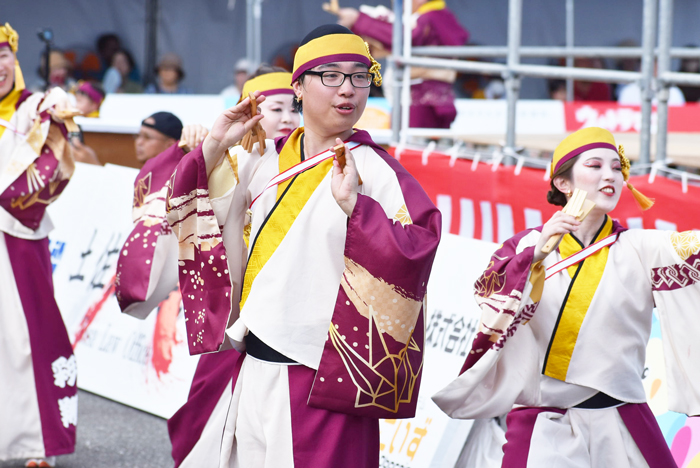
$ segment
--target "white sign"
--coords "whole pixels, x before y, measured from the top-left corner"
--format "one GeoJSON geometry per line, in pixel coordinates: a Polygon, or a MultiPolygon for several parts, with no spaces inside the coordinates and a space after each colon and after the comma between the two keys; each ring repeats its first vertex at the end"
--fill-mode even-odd
{"type": "Polygon", "coordinates": [[[183,316],[179,311],[181,302],[176,291],[143,321],[121,313],[114,294],[114,280],[119,250],[132,229],[131,210],[133,195],[133,183],[138,170],[113,165],[101,166],[77,164],[75,173],[63,194],[48,210],[56,228],[50,235],[55,295],[73,345],[78,365],[78,384],[80,388],[166,418],[170,417],[186,400],[192,378],[198,359],[190,356],[184,339],[186,335],[183,316]]]}
{"type": "Polygon", "coordinates": [[[474,421],[452,420],[433,403],[430,397],[457,377],[471,347],[471,343],[476,333],[481,313],[473,297],[473,284],[486,268],[497,244],[447,234],[443,234],[433,267],[428,289],[426,319],[426,337],[423,373],[415,418],[402,420],[382,420],[380,424],[380,467],[393,468],[445,468],[454,466],[461,452],[474,421]]]}

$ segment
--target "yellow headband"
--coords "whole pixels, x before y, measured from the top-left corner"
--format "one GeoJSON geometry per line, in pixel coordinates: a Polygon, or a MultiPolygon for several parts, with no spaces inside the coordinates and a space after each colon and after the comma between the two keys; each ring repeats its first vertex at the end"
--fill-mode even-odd
{"type": "Polygon", "coordinates": [[[554,174],[564,163],[585,151],[596,148],[607,148],[617,152],[617,149],[614,137],[609,131],[598,127],[589,127],[577,131],[566,138],[558,145],[553,154],[550,172],[552,178],[554,174]]]}
{"type": "Polygon", "coordinates": [[[260,91],[262,95],[287,94],[294,94],[293,88],[290,86],[292,74],[288,72],[274,72],[258,76],[245,82],[239,102],[249,95],[249,93],[256,91],[260,91]]]}
{"type": "Polygon", "coordinates": [[[561,142],[554,151],[550,171],[550,177],[554,177],[554,175],[561,166],[568,161],[586,151],[598,148],[606,148],[615,151],[619,156],[622,167],[623,178],[639,206],[643,210],[649,209],[654,203],[654,201],[645,196],[633,187],[631,183],[627,182],[629,178],[630,162],[624,153],[624,149],[622,145],[617,148],[614,137],[608,130],[598,127],[589,127],[577,131],[570,135],[561,142]]]}
{"type": "Polygon", "coordinates": [[[292,81],[296,80],[306,71],[316,66],[333,62],[348,61],[354,61],[366,64],[374,77],[374,84],[379,87],[383,81],[380,72],[381,65],[371,56],[368,45],[361,37],[354,34],[329,34],[314,39],[299,47],[295,55],[292,81]]]}
{"type": "MultiPolygon", "coordinates": [[[[5,23],[5,25],[0,27],[0,45],[7,44],[15,55],[18,48],[18,33],[11,27],[9,23],[5,23]]],[[[21,90],[25,89],[25,84],[18,60],[15,57],[15,81],[14,90],[21,90]]]]}
{"type": "Polygon", "coordinates": [[[8,43],[13,53],[16,53],[18,49],[18,33],[11,27],[9,23],[5,23],[5,25],[0,27],[0,44],[8,43]]]}
{"type": "Polygon", "coordinates": [[[419,7],[415,12],[419,14],[423,14],[432,11],[436,11],[445,9],[446,7],[445,1],[441,0],[433,0],[427,2],[419,7]]]}

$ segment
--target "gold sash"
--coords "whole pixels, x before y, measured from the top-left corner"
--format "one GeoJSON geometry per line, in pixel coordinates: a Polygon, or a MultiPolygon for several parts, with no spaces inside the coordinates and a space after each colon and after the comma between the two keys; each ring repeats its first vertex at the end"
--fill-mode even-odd
{"type": "MultiPolygon", "coordinates": [[[[605,247],[578,264],[570,266],[567,271],[572,279],[557,320],[545,359],[543,370],[543,374],[562,381],[566,380],[568,369],[580,329],[603,274],[609,253],[609,247],[605,247]]],[[[562,260],[582,250],[583,246],[571,235],[567,234],[563,238],[559,248],[562,260]]],[[[593,243],[611,235],[613,226],[612,220],[608,217],[593,241],[593,243]]]]}
{"type": "MultiPolygon", "coordinates": [[[[318,186],[332,168],[333,159],[331,158],[299,174],[295,177],[278,185],[277,202],[257,234],[246,268],[240,303],[242,309],[251,290],[254,280],[280,244],[291,227],[296,218],[318,186]]],[[[304,128],[298,128],[289,138],[279,155],[279,169],[280,173],[301,162],[301,150],[300,143],[304,128]]]]}
{"type": "MultiPolygon", "coordinates": [[[[8,94],[5,98],[0,101],[0,118],[7,122],[11,121],[12,117],[16,111],[16,106],[20,96],[22,92],[22,90],[15,89],[8,94]]],[[[2,125],[0,125],[0,136],[1,138],[6,128],[2,125]]]]}

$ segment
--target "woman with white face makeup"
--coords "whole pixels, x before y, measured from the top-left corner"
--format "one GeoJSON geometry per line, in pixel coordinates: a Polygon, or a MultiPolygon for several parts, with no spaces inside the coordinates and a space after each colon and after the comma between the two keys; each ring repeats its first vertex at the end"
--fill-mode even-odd
{"type": "MultiPolygon", "coordinates": [[[[202,427],[201,450],[195,447],[180,466],[333,468],[376,467],[379,463],[379,418],[403,418],[415,415],[423,351],[423,297],[440,235],[440,213],[411,176],[363,131],[352,128],[362,115],[372,83],[381,83],[379,68],[362,39],[339,25],[324,25],[306,35],[297,51],[291,80],[297,108],[303,107],[305,125],[274,141],[268,139],[263,152],[257,142],[249,155],[242,147],[233,147],[262,117],[251,117],[249,97],[220,115],[202,146],[181,162],[173,178],[168,200],[170,225],[180,241],[179,272],[191,353],[212,352],[231,345],[242,353],[223,385],[228,389],[221,398],[207,400],[223,418],[202,427]],[[233,183],[223,189],[214,183],[221,173],[232,174],[233,183]],[[203,453],[213,458],[211,464],[201,463],[203,453]],[[337,144],[345,157],[330,149],[337,144]],[[245,243],[242,232],[249,232],[249,242],[245,243]]],[[[270,97],[256,93],[263,105],[270,97]]]]}
{"type": "Polygon", "coordinates": [[[508,414],[503,467],[646,467],[659,468],[676,466],[661,432],[647,404],[642,380],[645,368],[645,352],[651,329],[652,311],[656,306],[662,329],[670,409],[691,415],[700,414],[700,341],[700,318],[696,312],[700,297],[700,237],[697,233],[626,229],[610,217],[626,184],[643,210],[653,203],[628,184],[629,162],[609,131],[599,128],[586,128],[567,137],[554,151],[549,202],[563,207],[575,189],[584,190],[595,206],[582,222],[560,210],[541,227],[526,230],[506,241],[494,254],[487,269],[475,284],[476,299],[483,311],[480,328],[459,377],[432,398],[452,418],[479,419],[508,414]],[[549,255],[541,251],[549,239],[557,234],[564,235],[549,255]]]}
{"type": "Polygon", "coordinates": [[[261,65],[253,75],[244,85],[241,97],[246,97],[251,92],[258,91],[267,98],[258,105],[258,110],[265,117],[260,122],[268,138],[275,139],[286,136],[299,126],[300,120],[300,113],[293,105],[294,92],[290,85],[289,87],[269,89],[273,86],[281,86],[291,80],[291,74],[282,68],[265,65],[261,65]]]}
{"type": "Polygon", "coordinates": [[[74,452],[77,418],[77,368],[70,341],[54,296],[48,234],[52,226],[45,209],[62,193],[74,169],[72,152],[67,140],[66,128],[53,112],[68,105],[67,95],[61,88],[54,88],[47,94],[26,91],[16,54],[18,47],[18,34],[6,22],[0,29],[0,459],[27,459],[26,467],[52,467],[56,456],[74,452]]]}

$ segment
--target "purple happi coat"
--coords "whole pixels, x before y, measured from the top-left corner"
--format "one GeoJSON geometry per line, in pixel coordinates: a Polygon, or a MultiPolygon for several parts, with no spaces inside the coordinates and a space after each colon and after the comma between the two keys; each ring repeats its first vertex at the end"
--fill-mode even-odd
{"type": "MultiPolygon", "coordinates": [[[[423,303],[433,259],[440,237],[441,215],[416,181],[364,131],[357,131],[348,141],[362,144],[352,152],[360,163],[364,183],[352,216],[348,219],[333,200],[327,178],[331,166],[319,165],[300,174],[275,203],[275,189],[266,192],[246,215],[249,203],[258,196],[258,189],[283,168],[284,160],[292,165],[300,160],[299,141],[304,129],[299,129],[287,138],[277,140],[263,155],[232,150],[233,154],[224,164],[232,164],[237,186],[219,199],[209,198],[210,187],[200,146],[184,158],[178,167],[168,199],[170,213],[167,217],[180,242],[180,282],[186,310],[190,350],[196,352],[217,350],[223,342],[225,325],[232,322],[234,331],[241,323],[274,349],[317,371],[308,401],[310,406],[371,418],[401,418],[414,416],[420,381],[424,332],[423,303]],[[323,288],[323,300],[311,301],[322,309],[308,310],[308,316],[328,317],[314,330],[289,326],[275,315],[276,311],[293,321],[297,306],[308,302],[303,289],[266,288],[264,279],[267,269],[279,278],[309,278],[304,283],[312,295],[323,288]],[[306,262],[284,261],[284,247],[255,271],[255,266],[270,240],[281,234],[292,255],[308,255],[306,262]],[[329,246],[338,277],[324,275],[310,281],[309,275],[323,268],[314,262],[315,251],[326,261],[325,241],[329,246]],[[309,229],[325,240],[296,244],[295,229],[309,229]],[[246,224],[253,225],[247,254],[243,239],[246,224]],[[304,343],[280,342],[280,336],[304,336],[304,343]],[[310,200],[298,202],[299,193],[311,190],[310,200]],[[330,206],[329,214],[314,206],[316,202],[330,206]],[[229,197],[225,210],[218,204],[229,197]],[[313,349],[305,354],[308,343],[313,349]]],[[[235,332],[230,331],[231,339],[236,342],[235,332]]]]}
{"type": "Polygon", "coordinates": [[[167,193],[167,185],[177,165],[185,154],[176,142],[167,150],[146,162],[136,178],[134,186],[133,215],[134,227],[120,252],[115,281],[115,293],[122,311],[140,318],[145,318],[173,290],[177,288],[177,243],[165,218],[165,201],[167,193]]]}

